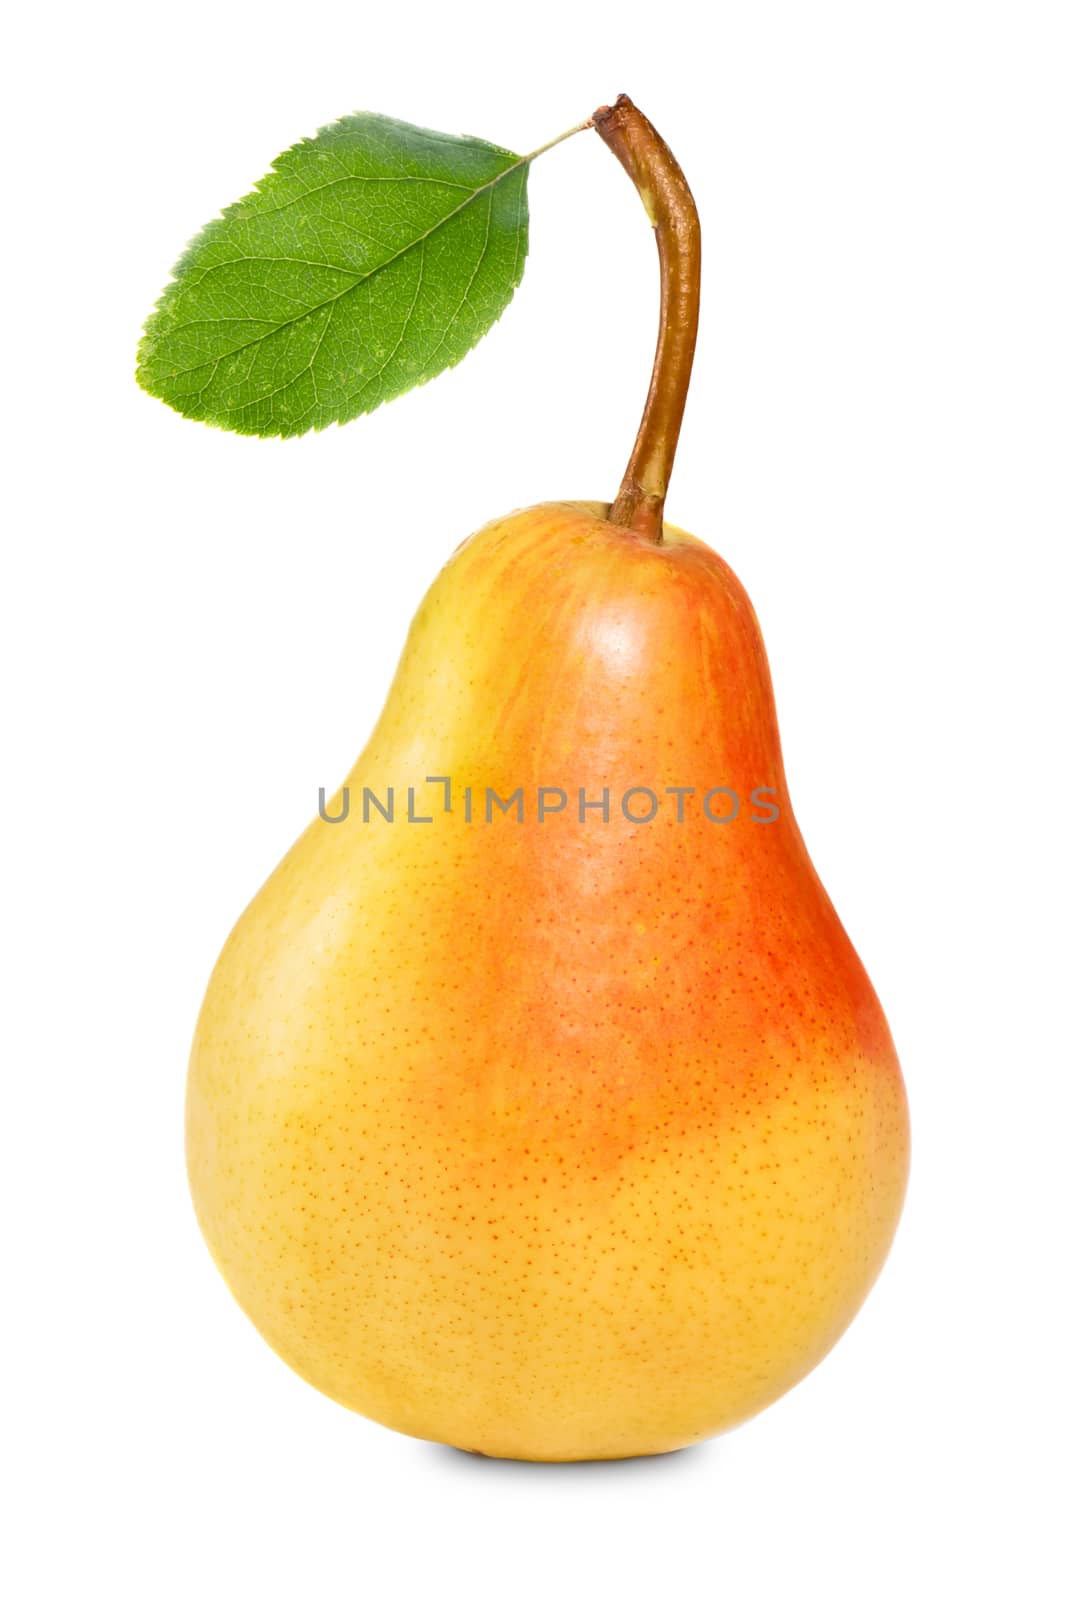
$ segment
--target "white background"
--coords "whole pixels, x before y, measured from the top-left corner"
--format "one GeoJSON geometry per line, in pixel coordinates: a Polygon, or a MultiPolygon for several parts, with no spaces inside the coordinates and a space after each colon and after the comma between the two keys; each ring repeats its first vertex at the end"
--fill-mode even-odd
{"type": "Polygon", "coordinates": [[[190,4],[57,5],[8,30],[4,403],[6,773],[5,1365],[9,1594],[24,1597],[670,1596],[1071,1596],[1084,1592],[1084,1267],[1086,1114],[1084,653],[1089,365],[1089,24],[1079,3],[578,4],[190,4]],[[290,444],[235,438],[184,421],[137,390],[131,375],[138,331],[184,241],[294,140],[355,107],[532,149],[624,89],[656,120],[685,166],[705,224],[704,322],[669,515],[718,547],[749,587],[768,640],[795,803],[817,864],[883,998],[904,1062],[914,1116],[915,1162],[904,1222],[885,1273],[854,1327],[820,1369],[763,1417],[703,1448],[654,1462],[559,1468],[487,1463],[388,1433],[313,1393],[267,1350],[220,1284],[188,1208],[180,1133],[186,1054],[204,983],[229,924],[366,740],[415,604],[454,544],[487,518],[543,498],[612,497],[642,403],[657,313],[654,245],[634,192],[592,133],[566,143],[532,171],[529,269],[511,310],[464,366],[368,419],[290,444]]]}

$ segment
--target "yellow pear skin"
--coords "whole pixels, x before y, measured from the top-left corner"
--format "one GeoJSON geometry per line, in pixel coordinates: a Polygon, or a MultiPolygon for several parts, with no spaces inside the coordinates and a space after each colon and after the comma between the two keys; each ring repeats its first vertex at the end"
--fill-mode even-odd
{"type": "MultiPolygon", "coordinates": [[[[811,863],[789,804],[766,657],[752,607],[734,574],[710,548],[667,524],[660,543],[608,522],[606,506],[556,502],[492,523],[457,549],[418,611],[382,716],[348,780],[345,821],[314,820],[242,915],[215,968],[195,1033],[187,1095],[187,1165],[200,1227],[233,1294],[271,1346],[318,1390],[393,1429],[490,1455],[554,1461],[669,1452],[732,1426],[768,1405],[819,1362],[853,1318],[886,1256],[901,1208],[908,1162],[908,1118],[898,1062],[880,1005],[811,863]],[[741,801],[733,821],[711,820],[702,798],[728,786],[741,801]],[[629,820],[619,803],[636,786],[659,801],[649,821],[629,820]],[[504,799],[522,789],[525,819],[484,804],[488,787],[504,799]],[[394,789],[394,820],[362,813],[365,788],[384,804],[394,789]]],[[[651,810],[645,792],[629,802],[633,818],[651,810]]],[[[720,792],[708,808],[724,816],[733,803],[720,792]]]]}

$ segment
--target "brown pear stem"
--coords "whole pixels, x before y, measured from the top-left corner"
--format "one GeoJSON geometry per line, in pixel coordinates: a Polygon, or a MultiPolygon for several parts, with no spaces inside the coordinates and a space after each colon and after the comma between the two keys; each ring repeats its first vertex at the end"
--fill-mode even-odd
{"type": "Polygon", "coordinates": [[[611,523],[631,529],[654,542],[661,542],[664,504],[685,406],[697,336],[700,280],[700,228],[695,202],[676,159],[654,127],[625,94],[612,107],[602,107],[591,116],[594,127],[634,181],[657,235],[661,280],[659,332],[651,380],[640,426],[627,470],[608,515],[611,523]]]}

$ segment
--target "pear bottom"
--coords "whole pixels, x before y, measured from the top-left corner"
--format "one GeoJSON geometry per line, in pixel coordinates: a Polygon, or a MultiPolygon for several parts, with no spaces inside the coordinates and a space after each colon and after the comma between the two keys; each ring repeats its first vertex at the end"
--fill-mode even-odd
{"type": "Polygon", "coordinates": [[[740,1101],[723,1131],[683,1125],[653,1149],[541,1155],[521,1141],[480,1151],[470,1170],[456,1160],[447,1128],[417,1126],[413,1147],[433,1136],[438,1154],[427,1189],[394,1186],[387,1206],[358,1214],[353,1203],[359,1167],[402,1174],[407,1152],[383,1140],[362,1160],[352,1120],[313,1104],[304,1117],[286,1103],[248,1124],[234,1175],[271,1203],[223,1205],[202,1161],[204,1111],[193,1104],[189,1149],[204,1233],[233,1292],[269,1343],[302,1377],[339,1402],[401,1432],[493,1457],[541,1461],[611,1459],[671,1452],[736,1425],[775,1400],[820,1361],[852,1319],[881,1265],[899,1213],[903,1168],[880,1159],[901,1134],[901,1106],[859,1065],[800,1092],[796,1071],[788,1095],[740,1101]]]}

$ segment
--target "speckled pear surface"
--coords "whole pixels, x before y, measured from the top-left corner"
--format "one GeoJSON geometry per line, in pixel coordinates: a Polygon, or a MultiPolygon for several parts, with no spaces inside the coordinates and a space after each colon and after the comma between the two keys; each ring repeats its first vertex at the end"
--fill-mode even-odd
{"type": "Polygon", "coordinates": [[[885,1258],[902,1204],[908,1157],[907,1109],[896,1056],[878,1000],[813,868],[789,806],[765,650],[741,584],[710,548],[670,526],[659,544],[608,523],[604,506],[557,502],[492,523],[459,548],[421,605],[381,719],[347,781],[351,807],[344,823],[313,822],[244,912],[216,965],[196,1031],[187,1092],[187,1149],[192,1192],[206,1241],[237,1300],[279,1355],[324,1393],[395,1429],[489,1454],[550,1460],[670,1451],[737,1423],[774,1400],[821,1360],[855,1314],[885,1258]],[[651,822],[628,822],[618,802],[633,785],[652,789],[663,802],[651,822]],[[727,784],[743,801],[732,823],[710,822],[700,796],[727,784]],[[485,787],[526,792],[525,820],[482,807],[485,787]],[[361,819],[362,788],[398,796],[394,822],[361,819]],[[567,809],[537,818],[538,785],[567,791],[567,809]],[[749,794],[775,789],[778,818],[753,821],[749,794]],[[611,790],[610,817],[577,806],[580,787],[592,801],[611,790]],[[410,784],[428,824],[409,823],[404,802],[410,784]],[[695,788],[682,822],[668,788],[695,788]],[[449,776],[452,810],[426,781],[449,776]]]}

